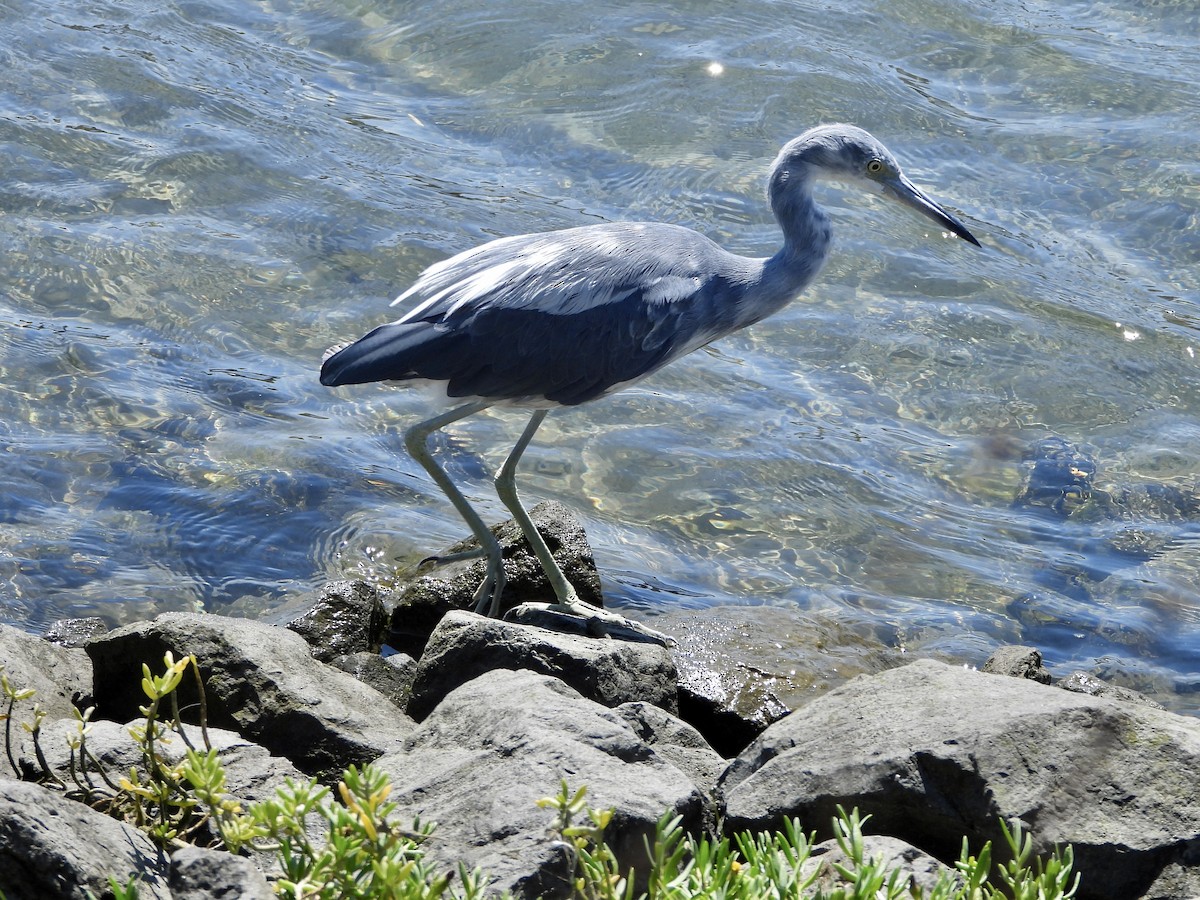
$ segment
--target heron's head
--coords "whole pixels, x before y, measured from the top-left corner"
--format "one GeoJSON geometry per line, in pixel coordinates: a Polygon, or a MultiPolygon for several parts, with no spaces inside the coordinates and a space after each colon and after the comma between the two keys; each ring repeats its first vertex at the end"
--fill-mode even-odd
{"type": "Polygon", "coordinates": [[[979,247],[978,242],[965,226],[908,180],[890,151],[879,141],[863,129],[847,124],[821,125],[807,131],[784,146],[772,167],[770,190],[808,189],[814,179],[825,178],[853,183],[909,206],[936,222],[944,229],[979,247]]]}

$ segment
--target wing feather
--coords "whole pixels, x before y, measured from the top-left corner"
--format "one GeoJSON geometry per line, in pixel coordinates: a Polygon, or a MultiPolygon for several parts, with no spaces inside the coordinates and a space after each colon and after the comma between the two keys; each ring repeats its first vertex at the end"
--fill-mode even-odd
{"type": "Polygon", "coordinates": [[[394,303],[419,302],[411,311],[328,358],[322,370],[323,384],[345,384],[384,380],[424,379],[443,383],[451,397],[478,397],[513,403],[579,404],[639,379],[673,359],[728,331],[735,323],[738,287],[732,256],[695,232],[674,226],[634,223],[596,226],[496,240],[429,267],[394,303]]]}

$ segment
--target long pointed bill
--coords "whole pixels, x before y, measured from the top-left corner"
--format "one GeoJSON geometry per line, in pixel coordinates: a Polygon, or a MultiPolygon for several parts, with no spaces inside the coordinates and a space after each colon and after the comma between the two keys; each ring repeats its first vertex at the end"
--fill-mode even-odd
{"type": "Polygon", "coordinates": [[[980,243],[968,230],[965,226],[910,182],[904,175],[900,175],[884,183],[885,193],[916,210],[936,222],[939,226],[978,247],[980,243]]]}

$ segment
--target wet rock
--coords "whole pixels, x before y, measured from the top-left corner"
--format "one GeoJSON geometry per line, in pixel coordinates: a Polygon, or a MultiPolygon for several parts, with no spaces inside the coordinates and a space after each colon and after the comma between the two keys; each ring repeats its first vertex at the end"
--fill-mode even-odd
{"type": "Polygon", "coordinates": [[[307,610],[288,623],[287,627],[305,639],[312,649],[313,656],[323,662],[330,662],[337,657],[358,652],[380,653],[386,632],[386,616],[381,598],[375,588],[364,582],[343,580],[329,583],[322,588],[317,598],[307,610]]]}
{"type": "MultiPolygon", "coordinates": [[[[485,564],[481,558],[425,567],[429,570],[418,575],[396,592],[387,643],[415,657],[420,657],[426,638],[449,610],[474,610],[474,593],[484,578],[485,564]]],[[[565,506],[553,501],[543,501],[530,510],[530,514],[563,572],[584,602],[601,607],[603,603],[599,576],[593,553],[581,524],[565,506]]],[[[510,519],[492,528],[501,546],[507,580],[501,612],[527,602],[554,602],[555,596],[542,568],[516,523],[510,519]]],[[[470,538],[442,551],[439,555],[447,557],[478,549],[478,542],[470,538]]]]}
{"type": "Polygon", "coordinates": [[[746,673],[719,672],[691,664],[681,663],[678,693],[680,714],[699,729],[721,755],[728,758],[737,755],[771,724],[787,715],[790,711],[763,682],[746,673]]]}
{"type": "Polygon", "coordinates": [[[644,859],[643,840],[666,809],[682,815],[686,827],[699,827],[711,814],[705,792],[630,726],[628,716],[587,699],[557,679],[527,671],[497,670],[471,681],[447,695],[400,750],[381,757],[376,763],[393,777],[395,788],[390,799],[398,803],[401,818],[415,815],[440,824],[427,849],[446,865],[461,860],[494,876],[493,891],[512,890],[517,897],[566,897],[570,891],[571,863],[563,848],[546,837],[554,814],[535,805],[540,798],[557,794],[564,776],[573,788],[588,786],[588,806],[617,809],[606,836],[624,866],[644,859]]]}
{"type": "Polygon", "coordinates": [[[34,784],[0,779],[0,886],[8,900],[87,900],[91,897],[111,896],[108,878],[113,875],[123,886],[132,875],[137,878],[139,898],[172,900],[167,884],[168,860],[146,835],[81,803],[34,784]]]}
{"type": "Polygon", "coordinates": [[[1041,652],[1031,647],[1015,645],[1007,645],[996,649],[981,668],[982,672],[1032,680],[1041,684],[1050,684],[1052,674],[1044,667],[1041,652]]]}
{"type": "Polygon", "coordinates": [[[107,623],[99,617],[82,617],[76,618],[59,619],[52,623],[43,636],[45,640],[62,647],[75,648],[81,648],[92,638],[104,633],[109,629],[107,623]]]}
{"type": "Polygon", "coordinates": [[[173,900],[272,900],[275,896],[265,877],[249,859],[222,852],[189,846],[176,851],[171,858],[169,872],[169,886],[173,900]]]}
{"type": "Polygon", "coordinates": [[[1138,897],[1171,865],[1185,873],[1190,896],[1200,895],[1200,799],[1195,789],[1195,773],[1200,770],[1200,722],[1156,710],[1048,688],[1022,679],[1000,678],[924,660],[874,676],[856,678],[772,726],[729,767],[723,779],[728,829],[777,827],[784,817],[797,816],[807,824],[829,822],[838,804],[872,814],[872,829],[901,838],[945,861],[957,857],[964,834],[976,848],[988,839],[1003,847],[997,817],[1020,820],[1033,832],[1035,852],[1046,853],[1056,844],[1072,843],[1082,882],[1079,898],[1138,897]]]}
{"type": "Polygon", "coordinates": [[[1085,671],[1076,671],[1057,682],[1055,686],[1074,692],[1124,702],[1136,703],[1156,709],[1163,709],[1163,706],[1140,692],[1117,685],[1110,684],[1085,671]]]}
{"type": "Polygon", "coordinates": [[[449,692],[472,680],[496,670],[524,669],[557,677],[587,697],[608,707],[635,700],[644,700],[672,712],[677,712],[676,689],[677,675],[670,651],[658,644],[581,637],[489,618],[457,610],[445,616],[433,634],[417,666],[408,713],[421,721],[449,692]]]}
{"type": "MultiPolygon", "coordinates": [[[[166,613],[152,621],[123,627],[90,642],[86,650],[94,665],[96,699],[101,716],[119,720],[133,719],[146,699],[140,688],[142,662],[148,663],[153,671],[162,671],[164,653],[171,651],[177,660],[190,653],[196,655],[206,688],[208,722],[235,731],[293,762],[301,771],[327,778],[338,776],[347,764],[367,762],[392,747],[412,730],[412,722],[382,695],[343,672],[314,660],[302,638],[288,630],[247,620],[200,614],[166,613]]],[[[179,689],[181,709],[194,710],[199,697],[190,678],[185,678],[179,689]]]]}

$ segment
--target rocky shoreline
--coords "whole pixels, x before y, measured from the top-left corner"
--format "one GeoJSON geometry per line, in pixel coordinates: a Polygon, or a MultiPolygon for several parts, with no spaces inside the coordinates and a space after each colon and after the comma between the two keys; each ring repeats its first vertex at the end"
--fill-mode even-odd
{"type": "MultiPolygon", "coordinates": [[[[389,617],[377,592],[363,583],[335,582],[286,626],[213,615],[175,613],[113,630],[65,627],[44,638],[0,625],[0,661],[11,684],[33,689],[45,715],[40,742],[48,765],[65,778],[74,705],[96,706],[89,747],[114,772],[138,763],[125,723],[138,717],[143,661],[158,671],[165,652],[196,655],[206,686],[208,733],[229,773],[229,792],[247,803],[267,797],[288,777],[334,781],[348,765],[371,761],[390,775],[400,816],[438,823],[427,850],[439,862],[479,867],[517,897],[562,897],[570,875],[563,850],[547,837],[548,815],[535,801],[557,792],[561,781],[588,788],[591,805],[616,809],[608,841],[629,864],[641,858],[642,841],[665,810],[674,810],[691,830],[770,829],[795,816],[825,839],[837,806],[869,812],[878,850],[906,863],[917,882],[958,856],[962,841],[1001,845],[1000,818],[1020,820],[1040,854],[1066,842],[1073,845],[1082,898],[1200,898],[1200,723],[1129,697],[1095,696],[1101,685],[1048,686],[1035,650],[1004,648],[988,666],[1010,677],[923,660],[855,679],[788,714],[768,702],[737,711],[680,674],[671,649],[652,643],[605,639],[452,610],[474,577],[467,567],[410,585],[389,617]],[[411,652],[380,655],[384,637],[411,652]]],[[[138,873],[142,898],[270,897],[268,880],[251,859],[192,847],[167,856],[139,832],[39,784],[23,781],[0,753],[0,887],[7,899],[109,896],[107,877],[138,873]]],[[[590,552],[558,509],[540,513],[579,583],[589,578],[590,552]]],[[[32,771],[34,752],[28,733],[12,728],[17,769],[32,771]]],[[[537,593],[536,573],[522,569],[517,548],[511,553],[516,590],[537,593]]],[[[197,699],[184,683],[182,705],[197,699]]]]}

